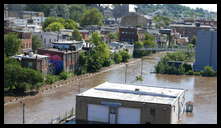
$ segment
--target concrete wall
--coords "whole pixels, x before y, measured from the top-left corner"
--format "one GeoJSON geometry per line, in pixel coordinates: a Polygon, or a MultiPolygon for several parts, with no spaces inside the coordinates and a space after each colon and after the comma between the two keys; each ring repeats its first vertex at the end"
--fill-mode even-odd
{"type": "Polygon", "coordinates": [[[203,70],[204,66],[210,66],[215,70],[217,70],[217,32],[213,31],[198,31],[197,36],[196,54],[196,57],[194,65],[194,70],[203,70]]]}
{"type": "Polygon", "coordinates": [[[159,104],[155,104],[138,102],[124,101],[109,99],[101,99],[101,98],[76,96],[76,119],[79,120],[87,120],[87,110],[88,104],[96,104],[100,105],[101,101],[116,102],[123,104],[121,106],[121,107],[138,108],[142,109],[141,110],[141,124],[149,123],[154,124],[170,124],[171,122],[171,106],[169,105],[159,104]],[[151,109],[154,109],[155,113],[156,114],[150,113],[151,109]]]}

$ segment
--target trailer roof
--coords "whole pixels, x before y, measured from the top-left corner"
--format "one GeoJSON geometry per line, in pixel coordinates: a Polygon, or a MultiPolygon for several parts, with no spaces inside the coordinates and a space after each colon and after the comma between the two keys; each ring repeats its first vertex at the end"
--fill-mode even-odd
{"type": "Polygon", "coordinates": [[[82,93],[77,95],[78,96],[94,97],[99,98],[109,99],[124,100],[129,101],[144,102],[162,104],[173,104],[176,99],[186,90],[182,89],[176,89],[159,87],[147,86],[130,85],[126,84],[110,83],[107,82],[103,83],[82,93]]]}

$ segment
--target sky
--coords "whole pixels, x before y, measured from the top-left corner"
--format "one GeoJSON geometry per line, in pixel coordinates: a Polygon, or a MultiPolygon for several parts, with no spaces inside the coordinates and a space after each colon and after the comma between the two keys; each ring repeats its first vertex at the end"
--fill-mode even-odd
{"type": "Polygon", "coordinates": [[[217,4],[180,4],[186,6],[187,6],[194,9],[198,7],[198,8],[202,8],[209,11],[217,12],[217,4]]]}

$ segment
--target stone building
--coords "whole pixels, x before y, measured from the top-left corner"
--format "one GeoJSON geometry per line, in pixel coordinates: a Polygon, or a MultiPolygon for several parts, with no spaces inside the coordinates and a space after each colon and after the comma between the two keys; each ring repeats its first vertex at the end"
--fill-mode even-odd
{"type": "Polygon", "coordinates": [[[215,70],[217,70],[217,31],[212,31],[200,30],[202,31],[198,31],[197,36],[196,49],[196,53],[195,62],[193,66],[195,71],[196,70],[199,71],[199,70],[203,70],[204,66],[210,66],[215,70]]]}
{"type": "Polygon", "coordinates": [[[122,17],[120,24],[122,26],[129,26],[133,27],[137,26],[142,27],[149,27],[151,25],[152,21],[152,19],[150,17],[143,15],[133,12],[131,12],[126,16],[122,17]]]}

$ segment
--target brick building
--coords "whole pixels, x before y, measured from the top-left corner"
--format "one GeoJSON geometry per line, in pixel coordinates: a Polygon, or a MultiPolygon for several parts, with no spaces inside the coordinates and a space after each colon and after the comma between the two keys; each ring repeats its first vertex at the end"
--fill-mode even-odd
{"type": "Polygon", "coordinates": [[[48,48],[50,49],[38,49],[37,52],[39,54],[49,56],[49,72],[53,74],[57,74],[63,71],[68,72],[74,72],[77,67],[77,63],[79,58],[79,51],[75,51],[66,49],[67,50],[61,50],[53,48],[48,48]]]}
{"type": "Polygon", "coordinates": [[[144,40],[145,36],[144,34],[144,30],[140,28],[134,27],[120,27],[119,30],[119,41],[122,42],[127,42],[132,43],[137,41],[141,41],[144,40]]]}
{"type": "Polygon", "coordinates": [[[11,58],[14,58],[20,61],[22,66],[25,67],[31,68],[39,71],[43,73],[43,74],[47,74],[48,72],[48,56],[41,55],[37,54],[32,54],[34,53],[30,52],[27,55],[27,53],[19,55],[16,55],[11,58]]]}
{"type": "Polygon", "coordinates": [[[173,32],[177,32],[181,34],[182,37],[188,37],[190,41],[192,39],[194,35],[195,36],[197,35],[197,31],[200,30],[208,30],[212,28],[212,27],[207,25],[193,24],[171,24],[170,26],[173,31],[173,32]]]}

